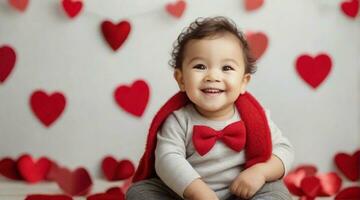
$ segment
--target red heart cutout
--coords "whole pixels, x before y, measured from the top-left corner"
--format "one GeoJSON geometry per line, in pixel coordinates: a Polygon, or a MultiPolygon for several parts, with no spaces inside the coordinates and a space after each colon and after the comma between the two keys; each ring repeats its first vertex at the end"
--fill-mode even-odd
{"type": "Polygon", "coordinates": [[[46,126],[48,127],[58,118],[65,108],[66,100],[63,94],[56,92],[51,95],[47,95],[44,91],[38,90],[31,95],[30,102],[32,110],[37,118],[46,126]]]}
{"type": "Polygon", "coordinates": [[[352,181],[356,181],[360,179],[360,150],[359,150],[352,155],[351,155],[344,153],[340,153],[336,154],[334,160],[337,167],[348,179],[352,181]]]}
{"type": "Polygon", "coordinates": [[[17,166],[20,173],[24,179],[25,180],[30,183],[35,183],[45,179],[49,171],[51,166],[51,162],[48,158],[44,157],[42,157],[36,162],[34,162],[31,156],[26,154],[21,156],[18,160],[17,166]]]}
{"type": "Polygon", "coordinates": [[[321,196],[331,196],[337,193],[340,189],[342,184],[342,180],[341,179],[336,173],[332,172],[329,173],[323,174],[321,174],[316,176],[320,181],[321,189],[318,195],[321,196]]]}
{"type": "Polygon", "coordinates": [[[301,165],[294,170],[288,173],[289,174],[284,177],[284,182],[287,187],[291,193],[295,195],[300,196],[304,195],[304,193],[301,188],[301,181],[306,177],[315,175],[317,171],[316,167],[312,165],[301,165]]]}
{"type": "Polygon", "coordinates": [[[129,160],[122,160],[118,162],[112,157],[111,156],[107,156],[107,157],[103,159],[102,164],[102,169],[105,176],[109,181],[118,180],[122,180],[126,179],[130,177],[134,174],[135,168],[131,161],[129,160]]]}
{"type": "Polygon", "coordinates": [[[247,11],[251,11],[255,10],[259,8],[263,5],[264,1],[265,0],[245,0],[245,8],[247,11]]]}
{"type": "Polygon", "coordinates": [[[16,54],[14,50],[9,46],[2,46],[0,49],[0,82],[4,82],[9,75],[13,69],[15,65],[16,59],[16,54]]]}
{"type": "Polygon", "coordinates": [[[102,32],[105,39],[112,49],[115,51],[122,45],[127,38],[131,30],[131,26],[129,22],[127,21],[122,21],[120,22],[116,25],[114,24],[110,21],[104,21],[103,23],[102,21],[101,28],[102,32]]]}
{"type": "Polygon", "coordinates": [[[301,78],[313,88],[317,88],[325,79],[328,75],[330,71],[332,66],[332,62],[330,57],[328,55],[324,54],[320,54],[314,58],[308,55],[302,55],[296,59],[296,69],[301,78]]]}
{"type": "Polygon", "coordinates": [[[267,48],[268,44],[268,40],[267,36],[263,33],[259,32],[247,32],[246,35],[247,40],[249,44],[250,49],[252,56],[256,59],[260,59],[260,58],[264,53],[267,48]]]}
{"type": "Polygon", "coordinates": [[[62,0],[62,6],[67,15],[71,18],[73,18],[78,15],[81,10],[83,6],[83,2],[78,0],[62,0]]]}
{"type": "Polygon", "coordinates": [[[347,0],[349,1],[345,1],[341,3],[341,9],[343,13],[347,16],[351,18],[355,18],[357,16],[359,9],[359,0],[347,0]]]}
{"type": "Polygon", "coordinates": [[[72,197],[65,195],[53,195],[37,194],[31,194],[33,195],[29,195],[24,199],[27,200],[72,200],[72,197]]]}
{"type": "Polygon", "coordinates": [[[12,159],[7,157],[8,158],[2,158],[4,159],[0,160],[0,174],[10,179],[15,180],[22,180],[22,178],[17,168],[17,162],[12,159]]]}
{"type": "Polygon", "coordinates": [[[305,177],[301,182],[300,186],[302,190],[306,195],[306,196],[313,197],[317,196],[321,188],[320,181],[317,177],[313,176],[308,176],[310,177],[305,177]]]}
{"type": "Polygon", "coordinates": [[[138,117],[142,116],[144,112],[148,102],[149,98],[149,88],[145,81],[141,80],[137,80],[130,86],[123,85],[118,87],[115,91],[114,93],[114,97],[119,106],[123,108],[126,111],[138,117]]]}
{"type": "Polygon", "coordinates": [[[26,9],[28,5],[29,1],[30,0],[8,0],[9,4],[14,8],[22,12],[24,12],[26,9]]]}
{"type": "Polygon", "coordinates": [[[186,2],[182,0],[178,0],[177,2],[173,3],[168,3],[165,7],[166,11],[171,15],[177,18],[180,18],[184,12],[186,8],[186,2]]]}
{"type": "Polygon", "coordinates": [[[78,196],[85,195],[90,191],[92,184],[92,180],[89,174],[86,169],[82,168],[79,168],[72,172],[69,170],[65,168],[59,168],[56,170],[55,181],[62,190],[68,194],[74,196],[78,196]]]}
{"type": "Polygon", "coordinates": [[[335,198],[335,200],[356,200],[360,199],[360,187],[358,186],[352,186],[354,187],[349,187],[344,189],[337,194],[335,198]]]}
{"type": "Polygon", "coordinates": [[[125,196],[121,189],[117,187],[114,187],[107,190],[106,193],[100,193],[92,195],[88,197],[87,196],[87,200],[125,200],[125,196]]]}

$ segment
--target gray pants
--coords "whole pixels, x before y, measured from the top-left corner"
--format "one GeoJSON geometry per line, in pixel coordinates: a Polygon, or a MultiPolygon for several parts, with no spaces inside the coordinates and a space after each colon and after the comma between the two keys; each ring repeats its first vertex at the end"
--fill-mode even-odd
{"type": "MultiPolygon", "coordinates": [[[[146,180],[137,182],[131,186],[128,190],[126,194],[126,200],[182,200],[182,198],[173,191],[167,186],[158,178],[153,178],[146,180]]],[[[287,189],[281,181],[276,181],[274,182],[265,183],[261,189],[250,199],[252,200],[291,200],[292,198],[287,189]]],[[[234,195],[225,200],[242,200],[234,195]]]]}

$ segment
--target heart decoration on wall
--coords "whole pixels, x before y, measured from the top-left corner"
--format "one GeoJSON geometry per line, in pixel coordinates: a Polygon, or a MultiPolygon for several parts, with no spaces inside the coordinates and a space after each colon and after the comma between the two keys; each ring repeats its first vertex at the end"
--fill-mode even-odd
{"type": "Polygon", "coordinates": [[[300,77],[309,85],[313,88],[316,89],[328,76],[332,67],[332,62],[330,57],[326,54],[320,54],[314,57],[310,57],[312,56],[306,54],[299,56],[296,60],[296,70],[300,77]]]}
{"type": "Polygon", "coordinates": [[[247,32],[246,35],[247,40],[249,45],[252,56],[257,60],[261,58],[268,46],[268,38],[265,33],[259,32],[247,32]]]}
{"type": "Polygon", "coordinates": [[[245,8],[246,11],[253,11],[260,8],[263,5],[264,1],[265,0],[244,0],[245,8]]]}
{"type": "Polygon", "coordinates": [[[0,47],[0,83],[5,82],[5,81],[12,71],[15,65],[16,61],[16,54],[13,48],[7,45],[3,45],[5,46],[0,47]]]}
{"type": "Polygon", "coordinates": [[[33,93],[30,98],[30,102],[31,108],[36,117],[42,122],[42,124],[48,127],[56,120],[57,120],[64,110],[66,104],[66,100],[63,94],[58,92],[54,92],[53,94],[49,95],[48,95],[43,91],[39,90],[34,92],[33,93]]]}
{"type": "Polygon", "coordinates": [[[350,180],[352,181],[356,181],[360,180],[360,150],[358,150],[352,155],[350,155],[346,153],[337,153],[334,158],[334,160],[335,164],[340,171],[350,180]]]}
{"type": "Polygon", "coordinates": [[[165,9],[170,15],[176,18],[180,18],[183,14],[186,8],[186,2],[183,0],[178,0],[178,1],[174,3],[170,3],[166,4],[165,9]]]}
{"type": "Polygon", "coordinates": [[[27,9],[29,2],[29,0],[8,0],[8,2],[12,7],[21,12],[23,12],[27,9]]]}
{"type": "Polygon", "coordinates": [[[342,12],[347,16],[353,19],[355,19],[358,14],[359,10],[359,6],[360,6],[359,0],[347,0],[343,2],[340,5],[342,12]]]}
{"type": "Polygon", "coordinates": [[[79,0],[62,0],[62,7],[65,12],[70,18],[74,18],[75,17],[79,14],[83,7],[83,2],[79,0]]]}
{"type": "Polygon", "coordinates": [[[35,162],[31,156],[27,154],[26,154],[19,157],[17,164],[18,169],[23,179],[30,183],[35,183],[44,180],[49,172],[51,167],[51,162],[48,158],[44,157],[42,157],[35,162]]]}
{"type": "Polygon", "coordinates": [[[106,20],[101,23],[101,30],[105,40],[109,44],[111,48],[115,51],[126,41],[131,30],[131,24],[127,21],[126,20],[122,21],[117,24],[112,23],[111,21],[106,20]]]}
{"type": "Polygon", "coordinates": [[[117,163],[116,159],[111,156],[108,156],[103,159],[102,164],[102,169],[103,173],[107,180],[111,181],[128,179],[129,178],[134,174],[135,170],[135,168],[133,164],[130,160],[122,160],[118,162],[117,163]]]}
{"type": "Polygon", "coordinates": [[[119,86],[114,92],[114,96],[115,100],[119,106],[127,112],[137,117],[141,117],[143,114],[145,110],[148,103],[150,92],[149,86],[148,85],[145,81],[141,80],[136,80],[131,86],[123,85],[119,86]]]}

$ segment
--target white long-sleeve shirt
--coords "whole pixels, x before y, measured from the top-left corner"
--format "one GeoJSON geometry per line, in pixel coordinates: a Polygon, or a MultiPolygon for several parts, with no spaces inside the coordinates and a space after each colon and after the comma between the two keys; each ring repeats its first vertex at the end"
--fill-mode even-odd
{"type": "MultiPolygon", "coordinates": [[[[165,121],[161,129],[157,135],[157,144],[155,152],[155,170],[162,181],[180,196],[183,197],[184,189],[194,180],[200,177],[209,187],[215,191],[219,199],[225,199],[231,195],[229,188],[232,182],[239,174],[243,169],[243,164],[245,164],[245,153],[243,150],[239,152],[234,151],[218,140],[210,151],[202,157],[196,151],[192,142],[192,130],[194,125],[205,125],[219,131],[229,124],[240,120],[240,116],[236,110],[230,119],[222,121],[209,120],[199,114],[191,103],[172,113],[165,121]]],[[[271,153],[275,155],[284,163],[285,173],[289,170],[294,159],[294,155],[293,148],[289,141],[284,137],[278,127],[271,121],[269,111],[265,111],[270,128],[273,148],[271,153]]]]}

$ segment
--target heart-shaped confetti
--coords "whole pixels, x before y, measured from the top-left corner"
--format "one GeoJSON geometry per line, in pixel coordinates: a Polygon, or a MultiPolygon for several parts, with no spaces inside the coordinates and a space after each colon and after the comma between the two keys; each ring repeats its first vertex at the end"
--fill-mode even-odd
{"type": "Polygon", "coordinates": [[[296,68],[297,72],[302,79],[313,88],[315,89],[316,88],[326,79],[329,74],[332,67],[332,62],[330,57],[326,54],[320,54],[314,57],[312,57],[309,55],[304,54],[304,55],[299,56],[296,61],[296,68]]]}
{"type": "Polygon", "coordinates": [[[360,179],[360,150],[358,150],[352,155],[351,155],[344,153],[340,153],[336,154],[334,160],[337,167],[348,179],[352,181],[356,181],[360,179]]]}
{"type": "Polygon", "coordinates": [[[341,3],[341,9],[344,14],[349,17],[355,19],[358,14],[359,10],[359,0],[347,0],[349,1],[345,1],[341,3]]]}
{"type": "Polygon", "coordinates": [[[264,1],[265,0],[246,0],[244,1],[245,5],[245,10],[250,11],[252,11],[258,9],[263,5],[264,1]]]}
{"type": "Polygon", "coordinates": [[[24,12],[26,9],[28,5],[29,1],[30,0],[8,0],[8,3],[14,8],[19,11],[24,12]]]}
{"type": "Polygon", "coordinates": [[[325,174],[319,174],[315,176],[320,180],[321,189],[318,195],[321,196],[332,196],[336,194],[340,189],[342,184],[342,181],[340,177],[334,172],[330,172],[325,174]]]}
{"type": "Polygon", "coordinates": [[[79,0],[62,0],[62,5],[63,9],[67,15],[71,18],[73,18],[77,16],[79,14],[83,7],[83,2],[79,0]]]}
{"type": "Polygon", "coordinates": [[[149,97],[149,92],[150,94],[149,88],[146,82],[142,80],[136,80],[131,86],[123,85],[119,86],[115,91],[114,93],[114,97],[119,106],[129,113],[135,115],[133,116],[141,117],[143,114],[148,103],[149,97]]]}
{"type": "Polygon", "coordinates": [[[287,176],[285,176],[284,181],[285,184],[291,193],[295,195],[300,196],[304,195],[304,193],[301,188],[301,181],[306,177],[315,175],[317,171],[316,167],[312,165],[302,165],[298,167],[293,171],[289,172],[287,176]]]}
{"type": "Polygon", "coordinates": [[[126,179],[130,177],[134,174],[135,168],[131,161],[129,160],[122,160],[118,162],[111,156],[108,156],[104,158],[102,162],[102,169],[105,176],[107,180],[111,181],[118,180],[122,180],[126,179]]]}
{"type": "Polygon", "coordinates": [[[349,187],[342,190],[336,195],[335,200],[356,200],[360,199],[360,186],[351,186],[353,187],[349,187]]]}
{"type": "Polygon", "coordinates": [[[30,100],[30,104],[33,112],[38,119],[47,127],[49,127],[54,121],[58,119],[61,114],[64,110],[66,104],[66,100],[63,94],[56,92],[50,95],[48,95],[43,91],[39,90],[34,92],[31,96],[30,100]]]}
{"type": "Polygon", "coordinates": [[[301,182],[300,187],[302,190],[306,195],[306,196],[313,197],[317,196],[321,188],[320,181],[317,177],[313,176],[309,176],[304,178],[303,178],[301,182]]]}
{"type": "Polygon", "coordinates": [[[183,0],[178,0],[177,2],[173,3],[168,3],[165,7],[166,11],[172,16],[177,17],[175,18],[180,18],[183,14],[186,8],[186,2],[183,0]]]}
{"type": "Polygon", "coordinates": [[[102,32],[105,39],[112,49],[115,51],[126,41],[131,30],[131,26],[129,22],[127,21],[122,21],[117,24],[114,24],[110,21],[107,20],[102,22],[101,27],[102,32]]]}
{"type": "Polygon", "coordinates": [[[41,181],[45,179],[49,171],[51,166],[51,162],[48,158],[44,157],[42,157],[38,160],[35,162],[31,156],[27,154],[26,154],[19,157],[17,165],[19,172],[23,178],[25,180],[30,183],[35,183],[41,181]]]}
{"type": "Polygon", "coordinates": [[[65,195],[56,195],[50,194],[52,195],[48,194],[50,195],[44,194],[30,194],[32,195],[28,195],[25,199],[26,200],[72,200],[73,198],[69,196],[65,195]]]}
{"type": "Polygon", "coordinates": [[[8,157],[7,157],[0,160],[0,174],[10,179],[15,180],[22,180],[22,178],[17,168],[17,161],[14,160],[8,157]]]}
{"type": "Polygon", "coordinates": [[[260,59],[261,57],[264,53],[268,46],[268,39],[265,33],[257,32],[247,32],[246,35],[247,40],[249,44],[250,49],[252,56],[256,59],[260,59]]]}
{"type": "Polygon", "coordinates": [[[74,171],[70,171],[69,169],[63,168],[58,168],[55,173],[56,173],[55,177],[55,181],[62,190],[66,193],[73,196],[80,196],[88,194],[90,192],[92,184],[92,180],[89,174],[85,168],[79,168],[74,171]]]}
{"type": "Polygon", "coordinates": [[[6,45],[1,47],[0,48],[0,83],[4,82],[7,78],[13,69],[15,65],[16,59],[16,54],[12,47],[6,45]]]}

